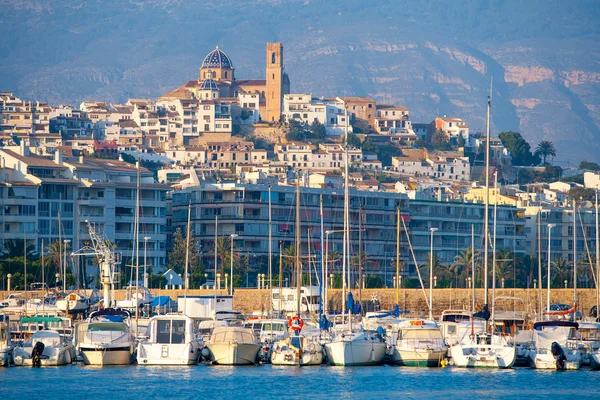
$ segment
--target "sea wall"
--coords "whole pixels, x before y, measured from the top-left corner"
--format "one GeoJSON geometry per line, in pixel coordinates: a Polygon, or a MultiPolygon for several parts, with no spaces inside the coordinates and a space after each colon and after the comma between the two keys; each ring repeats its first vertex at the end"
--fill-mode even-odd
{"type": "MultiPolygon", "coordinates": [[[[377,298],[381,305],[381,309],[392,309],[397,302],[396,295],[401,309],[410,310],[412,314],[425,316],[428,312],[425,297],[430,295],[427,289],[424,294],[421,289],[401,289],[397,292],[393,289],[365,289],[352,291],[356,301],[362,300],[365,309],[372,309],[372,300],[377,298]]],[[[444,309],[468,309],[471,305],[472,291],[468,289],[433,289],[434,314],[439,315],[444,309]]],[[[247,313],[265,311],[269,310],[269,290],[245,289],[235,289],[233,303],[235,309],[247,313]]],[[[538,305],[541,299],[542,307],[546,307],[547,297],[546,289],[540,292],[536,289],[499,289],[495,292],[497,297],[516,297],[523,300],[514,302],[516,310],[525,310],[529,313],[533,313],[538,309],[538,305]]],[[[586,317],[591,307],[596,304],[596,289],[579,289],[577,293],[578,299],[578,310],[586,317]]],[[[552,289],[551,294],[551,303],[560,303],[573,304],[573,289],[552,289]]],[[[329,308],[340,310],[341,306],[341,289],[329,289],[329,308]]],[[[153,295],[169,296],[173,299],[184,295],[184,290],[167,290],[151,289],[153,295]]],[[[498,299],[497,304],[497,309],[513,309],[513,300],[498,299]]],[[[214,290],[189,290],[187,294],[191,296],[208,295],[214,295],[214,290]]],[[[476,305],[481,306],[484,302],[484,289],[475,289],[476,305]]],[[[125,290],[115,290],[115,298],[119,300],[124,299],[126,294],[125,290]]],[[[5,291],[0,291],[0,298],[5,298],[9,293],[5,291]]],[[[37,292],[29,292],[28,297],[38,296],[37,292]]],[[[224,290],[220,290],[217,294],[224,295],[228,293],[224,290]]],[[[492,303],[491,290],[489,303],[492,303]]]]}

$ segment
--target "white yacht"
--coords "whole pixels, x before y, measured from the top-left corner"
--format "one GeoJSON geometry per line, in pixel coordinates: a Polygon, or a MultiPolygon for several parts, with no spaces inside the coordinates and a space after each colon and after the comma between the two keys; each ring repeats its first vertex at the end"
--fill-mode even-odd
{"type": "Polygon", "coordinates": [[[537,369],[552,369],[559,370],[570,369],[575,370],[580,368],[581,364],[581,354],[576,344],[576,331],[579,325],[575,322],[563,321],[544,321],[534,323],[534,347],[529,350],[530,365],[537,369]]]}
{"type": "Polygon", "coordinates": [[[473,334],[467,329],[460,342],[450,347],[450,353],[453,361],[456,366],[464,368],[497,368],[502,369],[511,368],[515,362],[516,358],[516,349],[507,342],[506,338],[500,335],[483,332],[473,334]]]}
{"type": "Polygon", "coordinates": [[[77,349],[81,354],[85,364],[90,365],[126,365],[131,363],[134,346],[134,337],[129,325],[130,314],[123,310],[107,308],[103,310],[97,311],[92,313],[87,321],[80,323],[76,326],[74,342],[77,349]]]}
{"type": "Polygon", "coordinates": [[[137,357],[138,365],[192,365],[197,363],[203,346],[201,340],[197,340],[194,320],[184,315],[169,314],[152,317],[148,326],[147,339],[139,343],[137,349],[137,357]]]}
{"type": "Polygon", "coordinates": [[[578,341],[577,345],[581,353],[581,360],[583,365],[591,365],[592,361],[591,358],[592,354],[596,353],[600,348],[600,323],[588,321],[578,321],[579,326],[577,332],[578,341]]]}
{"type": "Polygon", "coordinates": [[[89,307],[89,302],[87,298],[78,292],[74,291],[65,296],[64,298],[56,300],[56,307],[61,311],[69,313],[76,313],[86,311],[89,307]]]}
{"type": "Polygon", "coordinates": [[[16,347],[13,351],[13,361],[16,366],[58,366],[70,364],[72,360],[72,355],[73,345],[65,341],[57,331],[47,330],[42,330],[34,333],[30,340],[26,342],[21,346],[16,347]]]}
{"type": "Polygon", "coordinates": [[[591,368],[595,370],[600,370],[600,350],[598,350],[593,353],[591,353],[589,359],[591,368]]]}
{"type": "Polygon", "coordinates": [[[215,327],[211,335],[209,343],[206,346],[210,352],[210,358],[213,363],[224,365],[248,365],[256,363],[261,346],[256,340],[253,334],[252,330],[239,327],[215,327]]]}
{"type": "Polygon", "coordinates": [[[403,321],[399,326],[397,331],[393,333],[393,345],[391,357],[392,364],[407,366],[430,367],[437,367],[441,366],[442,361],[446,355],[448,348],[443,339],[439,326],[433,321],[417,319],[403,321]]]}
{"type": "Polygon", "coordinates": [[[328,361],[331,365],[342,366],[355,366],[378,365],[383,364],[386,353],[387,346],[380,334],[375,332],[363,331],[344,331],[337,334],[331,343],[324,344],[328,361]]]}

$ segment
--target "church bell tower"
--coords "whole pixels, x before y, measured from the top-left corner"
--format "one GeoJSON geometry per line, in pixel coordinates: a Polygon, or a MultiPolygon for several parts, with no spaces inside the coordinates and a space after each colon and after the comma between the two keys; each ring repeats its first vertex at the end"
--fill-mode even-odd
{"type": "Polygon", "coordinates": [[[266,91],[265,95],[266,105],[266,114],[262,119],[268,122],[276,122],[280,121],[282,113],[283,87],[282,88],[283,78],[283,44],[278,42],[273,43],[269,42],[266,46],[266,91]]]}

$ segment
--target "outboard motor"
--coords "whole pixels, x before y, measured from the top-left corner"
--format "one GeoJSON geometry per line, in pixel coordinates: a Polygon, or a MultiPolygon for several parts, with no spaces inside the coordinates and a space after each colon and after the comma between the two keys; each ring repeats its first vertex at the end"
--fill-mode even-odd
{"type": "Polygon", "coordinates": [[[33,348],[31,356],[32,360],[32,367],[41,367],[41,358],[45,347],[44,343],[40,342],[36,342],[33,348]]]}
{"type": "Polygon", "coordinates": [[[556,364],[557,370],[564,370],[565,368],[565,363],[567,360],[567,358],[564,351],[560,345],[556,342],[553,342],[551,346],[551,351],[554,356],[556,360],[556,364]]]}

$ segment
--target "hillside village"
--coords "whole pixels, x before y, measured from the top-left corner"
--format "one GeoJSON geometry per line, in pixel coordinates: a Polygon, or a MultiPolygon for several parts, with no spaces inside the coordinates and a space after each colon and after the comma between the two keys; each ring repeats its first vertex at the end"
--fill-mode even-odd
{"type": "MultiPolygon", "coordinates": [[[[461,117],[441,115],[430,121],[414,122],[406,104],[380,104],[367,97],[315,97],[310,93],[293,93],[293,78],[285,73],[282,43],[267,43],[265,76],[258,79],[238,79],[230,57],[217,47],[204,58],[198,77],[156,99],[129,99],[120,105],[92,98],[77,105],[50,105],[34,99],[22,99],[12,92],[0,92],[0,125],[3,213],[2,236],[5,241],[25,238],[37,249],[61,236],[81,246],[87,240],[84,223],[91,219],[100,224],[107,237],[128,256],[133,250],[133,213],[137,175],[141,186],[144,244],[149,247],[150,263],[160,272],[170,267],[166,251],[173,247],[173,231],[184,227],[187,205],[192,201],[197,206],[195,235],[203,249],[216,248],[211,220],[217,215],[228,215],[231,219],[222,221],[224,235],[248,236],[242,247],[251,255],[266,257],[266,233],[251,226],[253,218],[266,218],[267,209],[251,206],[238,210],[229,202],[270,199],[272,187],[281,203],[277,232],[278,240],[291,240],[289,223],[290,191],[298,180],[308,193],[331,196],[329,223],[338,225],[335,192],[343,187],[344,153],[347,146],[351,184],[358,197],[364,197],[365,211],[382,225],[372,227],[381,243],[370,243],[376,267],[370,272],[383,271],[394,257],[394,209],[407,207],[417,260],[427,259],[427,231],[434,224],[446,235],[437,252],[443,261],[451,263],[458,249],[469,247],[471,222],[481,231],[480,221],[463,221],[461,209],[469,206],[474,218],[482,212],[486,134],[472,131],[461,117]],[[443,217],[432,223],[432,216],[443,217]]],[[[582,162],[587,170],[564,171],[550,164],[557,151],[551,142],[540,142],[534,151],[518,133],[505,132],[490,138],[491,183],[495,175],[500,183],[498,189],[490,189],[491,199],[505,208],[498,224],[503,224],[501,243],[522,257],[535,254],[537,238],[534,226],[540,218],[564,221],[564,241],[556,242],[557,253],[566,258],[574,253],[567,232],[571,199],[579,200],[582,213],[593,213],[593,208],[584,200],[592,200],[599,183],[598,165],[582,162]]],[[[363,220],[358,209],[353,221],[363,220]]],[[[407,270],[407,277],[414,273],[414,265],[407,270]]],[[[407,265],[414,264],[406,255],[407,265]]]]}

